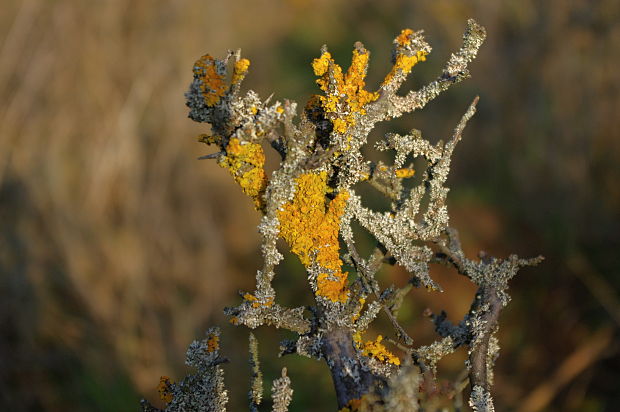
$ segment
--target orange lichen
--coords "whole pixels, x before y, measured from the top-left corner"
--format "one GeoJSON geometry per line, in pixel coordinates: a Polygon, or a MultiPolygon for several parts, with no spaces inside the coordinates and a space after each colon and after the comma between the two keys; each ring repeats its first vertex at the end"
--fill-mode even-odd
{"type": "Polygon", "coordinates": [[[263,194],[267,185],[267,178],[264,170],[265,156],[262,148],[259,144],[247,142],[241,142],[238,138],[233,138],[229,142],[226,148],[226,154],[219,162],[220,166],[228,169],[235,180],[241,187],[244,193],[251,197],[254,200],[255,206],[259,211],[263,206],[263,194]]]}
{"type": "Polygon", "coordinates": [[[218,144],[221,142],[221,136],[217,135],[200,134],[197,139],[199,142],[207,144],[207,145],[218,144]]]}
{"type": "MultiPolygon", "coordinates": [[[[325,52],[318,58],[313,60],[312,65],[315,75],[319,76],[323,76],[327,72],[329,67],[329,63],[333,61],[329,52],[325,52]]],[[[319,81],[317,79],[317,84],[319,81]]]]}
{"type": "Polygon", "coordinates": [[[258,308],[262,306],[268,307],[272,306],[274,302],[272,298],[268,298],[263,301],[260,300],[255,296],[249,293],[245,293],[243,297],[246,301],[251,302],[252,302],[252,307],[254,308],[258,308]]]}
{"type": "Polygon", "coordinates": [[[317,278],[317,288],[316,295],[329,299],[333,302],[339,302],[343,303],[347,301],[349,294],[347,287],[347,273],[338,272],[338,273],[331,275],[324,273],[319,274],[317,278]]]}
{"type": "Polygon", "coordinates": [[[243,295],[244,300],[251,302],[257,302],[258,300],[254,295],[247,293],[243,295]]]}
{"type": "Polygon", "coordinates": [[[207,351],[211,353],[212,352],[219,350],[219,338],[220,337],[215,334],[211,334],[208,336],[207,343],[207,351]]]}
{"type": "Polygon", "coordinates": [[[318,100],[321,106],[332,122],[334,131],[343,135],[355,122],[355,114],[366,114],[364,106],[380,97],[378,93],[365,90],[365,80],[369,57],[369,52],[357,49],[353,51],[352,61],[347,73],[343,75],[342,68],[334,62],[329,52],[324,52],[319,59],[314,59],[312,65],[315,75],[322,76],[316,82],[325,93],[325,96],[312,96],[314,101],[318,100]]]}
{"type": "Polygon", "coordinates": [[[193,70],[194,74],[201,80],[200,87],[203,96],[207,105],[212,106],[216,105],[228,90],[228,86],[226,84],[224,74],[218,73],[215,59],[208,54],[203,56],[195,62],[193,70]]]}
{"type": "Polygon", "coordinates": [[[302,264],[309,268],[314,263],[318,264],[323,271],[317,276],[316,295],[326,298],[334,302],[344,302],[348,299],[347,274],[341,271],[342,263],[339,256],[339,244],[338,237],[340,221],[349,196],[347,192],[340,192],[326,207],[326,195],[329,191],[326,172],[301,174],[296,180],[296,190],[293,200],[285,204],[278,213],[278,217],[280,224],[280,236],[285,239],[291,248],[292,252],[298,256],[302,264]]]}
{"type": "Polygon", "coordinates": [[[397,36],[396,41],[400,46],[406,46],[410,44],[411,44],[411,37],[414,33],[413,30],[409,29],[403,29],[400,34],[401,35],[397,36]]]}
{"type": "Polygon", "coordinates": [[[242,81],[245,77],[248,71],[251,62],[247,59],[243,58],[235,62],[233,72],[232,81],[231,79],[232,84],[236,84],[242,81]]]}
{"type": "Polygon", "coordinates": [[[234,316],[229,319],[229,322],[234,325],[238,325],[239,321],[238,317],[234,316]]]}
{"type": "Polygon", "coordinates": [[[361,336],[359,333],[354,336],[354,340],[364,356],[372,357],[380,361],[391,363],[395,365],[400,365],[400,359],[395,355],[388,350],[381,342],[383,339],[382,335],[377,336],[376,341],[369,341],[362,343],[361,340],[361,336]]]}
{"type": "Polygon", "coordinates": [[[416,64],[421,61],[425,61],[426,59],[427,52],[421,50],[417,51],[415,55],[397,54],[396,61],[391,70],[385,78],[382,84],[384,86],[390,83],[399,72],[406,74],[410,73],[413,67],[416,64]]]}
{"type": "Polygon", "coordinates": [[[360,399],[351,399],[343,408],[339,409],[339,411],[337,412],[354,412],[358,411],[361,407],[362,403],[362,398],[358,398],[360,399]]]}
{"type": "Polygon", "coordinates": [[[173,398],[173,395],[170,389],[172,382],[168,376],[160,376],[160,382],[157,387],[159,394],[161,400],[167,403],[171,402],[173,398]]]}
{"type": "Polygon", "coordinates": [[[410,168],[403,168],[395,170],[395,174],[397,178],[409,178],[414,176],[415,172],[415,170],[410,168]]]}

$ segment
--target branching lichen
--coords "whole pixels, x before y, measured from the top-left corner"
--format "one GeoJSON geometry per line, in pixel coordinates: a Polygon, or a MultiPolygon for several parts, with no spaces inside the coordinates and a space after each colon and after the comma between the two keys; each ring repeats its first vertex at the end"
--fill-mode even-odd
{"type": "MultiPolygon", "coordinates": [[[[472,388],[470,404],[477,411],[493,411],[491,392],[493,364],[500,350],[496,334],[500,310],[509,303],[508,283],[521,267],[539,263],[542,258],[520,259],[515,254],[504,260],[485,256],[472,261],[463,254],[456,231],[449,227],[446,183],[455,147],[461,139],[465,127],[476,111],[477,97],[470,104],[450,137],[434,144],[424,138],[418,129],[404,135],[388,133],[374,147],[394,154],[392,162],[371,162],[362,151],[375,124],[418,110],[449,87],[470,76],[467,66],[476,56],[485,38],[485,29],[469,19],[461,48],[450,57],[437,79],[417,90],[397,94],[416,64],[424,62],[431,51],[421,31],[403,29],[393,42],[392,65],[376,90],[369,89],[365,80],[371,54],[360,42],[355,43],[350,66],[345,73],[325,46],[311,64],[321,93],[310,98],[298,120],[295,102],[262,100],[253,91],[241,94],[241,83],[249,72],[250,62],[231,50],[223,61],[205,54],[194,65],[194,79],[186,95],[190,119],[211,125],[211,134],[200,135],[199,141],[218,148],[201,159],[217,159],[219,165],[227,169],[261,215],[259,230],[264,263],[256,275],[256,290],[242,293],[239,305],[224,309],[232,324],[254,328],[267,324],[297,333],[296,338],[282,342],[280,355],[297,354],[324,361],[330,370],[340,411],[399,411],[432,410],[432,397],[441,392],[437,388],[436,365],[443,357],[465,345],[469,356],[465,368],[472,388]],[[471,280],[478,288],[469,312],[456,326],[448,321],[446,313],[429,314],[441,339],[418,349],[397,318],[400,307],[410,290],[423,284],[430,292],[443,290],[431,275],[431,264],[446,264],[471,280]],[[306,270],[309,292],[315,297],[313,306],[288,308],[280,304],[272,283],[277,265],[284,259],[276,241],[282,239],[306,270]],[[411,274],[408,284],[383,288],[377,275],[384,264],[399,264],[411,274]],[[394,327],[394,337],[363,341],[362,336],[382,311],[394,327]],[[360,184],[369,184],[390,200],[390,210],[379,212],[364,206],[360,184]],[[376,249],[367,257],[360,255],[355,244],[352,224],[359,224],[376,241],[376,249]],[[281,156],[280,166],[267,176],[263,147],[270,146],[281,156]],[[407,189],[402,180],[419,175],[420,183],[407,189]],[[416,171],[408,158],[421,159],[428,166],[416,171]],[[353,268],[353,273],[343,272],[344,263],[353,268]]],[[[163,376],[158,389],[168,411],[224,410],[228,398],[223,386],[218,329],[210,329],[206,340],[191,344],[187,362],[199,371],[177,383],[163,376]]],[[[251,388],[249,392],[251,410],[257,411],[263,398],[256,339],[250,334],[251,388]]],[[[286,411],[293,395],[285,368],[272,385],[273,411],[286,411]]],[[[145,410],[156,410],[144,403],[145,410]]]]}
{"type": "Polygon", "coordinates": [[[283,367],[281,377],[273,381],[272,390],[272,395],[273,405],[272,412],[287,412],[289,404],[292,400],[293,392],[290,379],[287,375],[287,369],[283,367]]]}
{"type": "MultiPolygon", "coordinates": [[[[220,333],[219,328],[210,328],[206,334],[206,338],[202,341],[194,341],[188,349],[186,357],[186,364],[196,369],[196,373],[188,376],[178,383],[174,383],[167,377],[162,377],[158,388],[161,399],[167,404],[163,411],[170,412],[198,411],[203,412],[225,412],[228,401],[228,395],[225,389],[223,377],[224,373],[220,365],[229,361],[220,355],[219,339],[220,333]]],[[[147,402],[142,400],[143,411],[160,411],[147,402]]]]}
{"type": "Polygon", "coordinates": [[[250,412],[258,412],[258,408],[262,402],[263,390],[263,379],[258,356],[258,343],[253,333],[249,333],[249,347],[250,357],[249,362],[252,370],[251,385],[248,394],[250,412]]]}

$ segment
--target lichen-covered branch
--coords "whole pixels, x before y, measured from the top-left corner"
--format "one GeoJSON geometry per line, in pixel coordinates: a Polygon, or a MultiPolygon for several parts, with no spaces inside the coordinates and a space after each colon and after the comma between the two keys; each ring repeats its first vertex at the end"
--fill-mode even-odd
{"type": "MultiPolygon", "coordinates": [[[[371,54],[360,41],[354,44],[349,68],[341,67],[325,45],[311,64],[318,88],[298,115],[296,102],[263,100],[251,90],[243,94],[241,85],[251,66],[239,51],[231,51],[221,60],[205,54],[193,66],[193,80],[186,95],[190,119],[210,125],[210,133],[199,136],[199,141],[214,148],[200,159],[214,159],[232,178],[260,214],[262,266],[256,273],[256,290],[241,293],[241,302],[224,310],[232,323],[253,329],[266,324],[294,332],[296,337],[281,343],[281,355],[298,354],[324,361],[331,374],[340,411],[401,411],[432,410],[443,386],[437,383],[436,366],[444,356],[466,345],[470,356],[460,383],[468,374],[472,390],[470,404],[477,410],[492,410],[492,368],[499,349],[495,334],[501,309],[509,302],[508,282],[522,266],[537,264],[542,258],[526,260],[513,255],[504,260],[485,256],[476,262],[465,257],[455,230],[449,227],[446,183],[454,150],[475,110],[479,97],[474,98],[449,138],[433,144],[416,129],[405,135],[389,133],[374,147],[393,154],[392,162],[372,162],[364,156],[369,134],[376,124],[422,108],[443,91],[469,77],[468,65],[476,56],[486,36],[484,28],[469,19],[460,49],[451,56],[437,79],[417,90],[397,94],[415,65],[424,62],[432,49],[421,32],[405,28],[394,38],[391,65],[377,90],[369,88],[365,81],[371,54]],[[447,264],[479,287],[469,312],[456,326],[449,322],[445,313],[431,316],[441,339],[418,348],[398,319],[398,311],[410,290],[423,285],[430,291],[443,291],[431,274],[431,264],[447,264]],[[287,307],[281,304],[272,282],[283,255],[277,246],[280,238],[305,269],[308,290],[315,302],[309,307],[287,307]],[[409,271],[410,279],[405,286],[383,285],[378,274],[384,264],[397,264],[409,271]],[[390,200],[390,210],[380,212],[365,206],[362,186],[368,185],[390,200]],[[369,256],[362,256],[355,243],[354,224],[358,224],[376,240],[376,250],[369,256]],[[382,311],[393,326],[395,339],[381,335],[364,337],[382,311]],[[270,174],[265,170],[265,149],[274,150],[280,155],[280,166],[270,174]],[[422,181],[412,187],[404,182],[418,174],[422,181]],[[422,159],[427,166],[415,171],[414,159],[422,159]],[[346,272],[347,263],[354,273],[346,272]]],[[[223,386],[218,330],[210,329],[207,340],[191,345],[187,361],[199,371],[177,384],[163,377],[159,392],[168,410],[225,410],[227,396],[223,386]]],[[[249,410],[258,411],[263,397],[256,338],[250,334],[251,387],[249,391],[249,410]]],[[[286,412],[292,398],[291,383],[284,368],[281,377],[273,381],[273,411],[286,412]]],[[[449,398],[463,390],[452,388],[449,398]]],[[[144,410],[157,410],[145,403],[144,410]]]]}
{"type": "Polygon", "coordinates": [[[250,389],[248,393],[249,403],[249,408],[250,412],[258,412],[258,409],[262,401],[263,391],[263,379],[258,356],[258,343],[253,333],[249,333],[249,347],[250,357],[249,361],[252,371],[251,382],[250,389]]]}
{"type": "Polygon", "coordinates": [[[281,377],[273,381],[272,390],[272,395],[273,405],[272,412],[287,412],[289,405],[292,400],[293,393],[293,389],[291,387],[291,381],[287,374],[287,369],[283,367],[281,377]]]}
{"type": "MultiPolygon", "coordinates": [[[[223,377],[224,373],[220,365],[229,361],[220,355],[220,332],[218,328],[210,328],[206,333],[206,338],[201,341],[194,341],[188,349],[186,357],[186,364],[196,369],[196,373],[185,377],[182,381],[175,383],[168,377],[162,375],[158,389],[161,400],[167,405],[162,411],[171,412],[198,411],[221,412],[226,411],[226,406],[228,402],[228,395],[224,385],[223,377]]],[[[143,411],[161,411],[145,401],[142,402],[143,411]]]]}

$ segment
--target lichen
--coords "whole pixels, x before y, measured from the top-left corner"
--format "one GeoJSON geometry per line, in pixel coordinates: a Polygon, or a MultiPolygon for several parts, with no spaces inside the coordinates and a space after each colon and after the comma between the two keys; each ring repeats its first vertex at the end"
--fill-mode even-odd
{"type": "Polygon", "coordinates": [[[333,302],[345,302],[349,294],[347,287],[347,273],[343,273],[341,269],[343,263],[340,258],[338,237],[340,222],[348,196],[347,192],[338,193],[331,201],[327,202],[326,194],[331,191],[327,184],[327,172],[301,174],[295,181],[295,194],[293,200],[283,205],[278,214],[278,219],[280,223],[280,236],[286,240],[292,251],[306,268],[310,268],[313,264],[317,264],[321,270],[316,279],[316,295],[328,299],[333,302]]]}
{"type": "Polygon", "coordinates": [[[287,374],[287,368],[283,368],[280,378],[274,380],[272,386],[272,395],[273,405],[272,412],[287,412],[289,404],[292,400],[293,390],[291,387],[291,381],[287,374]]]}
{"type": "Polygon", "coordinates": [[[168,376],[161,376],[159,384],[157,388],[159,393],[160,399],[166,403],[170,403],[172,401],[173,397],[172,391],[170,389],[172,382],[168,376]]]}
{"type": "Polygon", "coordinates": [[[352,399],[348,402],[346,406],[338,410],[338,412],[354,412],[359,411],[360,408],[362,404],[362,399],[360,398],[355,398],[357,399],[352,399]]]}
{"type": "Polygon", "coordinates": [[[264,299],[260,299],[253,295],[249,293],[247,293],[243,295],[244,300],[250,302],[253,308],[259,308],[262,306],[266,307],[270,307],[274,304],[273,297],[268,297],[264,299]]]}
{"type": "Polygon", "coordinates": [[[378,335],[374,341],[369,341],[363,342],[360,334],[356,334],[354,337],[356,343],[359,348],[364,356],[372,357],[382,362],[390,363],[398,366],[401,362],[399,358],[391,352],[381,343],[383,339],[383,335],[378,335]]]}
{"type": "Polygon", "coordinates": [[[215,334],[211,334],[208,336],[207,343],[207,351],[210,352],[215,352],[215,351],[219,350],[219,336],[215,334]]]}
{"type": "Polygon", "coordinates": [[[412,69],[418,62],[422,62],[426,60],[426,56],[430,53],[431,49],[429,45],[423,40],[421,31],[417,32],[410,29],[404,29],[394,40],[393,61],[393,65],[390,71],[386,76],[382,84],[383,89],[388,87],[394,83],[398,84],[410,73],[412,69]]]}
{"type": "Polygon", "coordinates": [[[220,159],[219,165],[229,170],[231,174],[242,189],[244,193],[252,198],[257,209],[260,210],[263,206],[263,201],[262,196],[267,185],[267,177],[264,169],[265,157],[263,150],[260,144],[246,142],[242,142],[236,138],[231,138],[226,148],[226,155],[220,159]]]}
{"type": "Polygon", "coordinates": [[[414,32],[412,29],[407,28],[400,31],[402,32],[396,37],[395,41],[398,45],[402,46],[406,46],[410,44],[411,44],[411,39],[414,32]]]}
{"type": "Polygon", "coordinates": [[[241,82],[245,77],[249,69],[250,63],[248,59],[243,58],[235,62],[234,66],[233,75],[231,81],[232,84],[237,84],[241,82]]]}
{"type": "Polygon", "coordinates": [[[394,171],[397,178],[402,178],[400,179],[413,177],[415,173],[415,170],[411,168],[401,168],[394,171]]]}
{"type": "MultiPolygon", "coordinates": [[[[499,349],[496,336],[498,312],[509,302],[508,283],[521,267],[538,263],[541,259],[467,259],[449,224],[446,183],[453,153],[470,118],[474,115],[478,98],[474,99],[449,137],[432,144],[416,129],[405,135],[389,133],[374,146],[380,151],[395,150],[393,161],[372,162],[363,150],[375,125],[418,110],[453,85],[469,77],[468,65],[475,57],[485,37],[485,29],[469,19],[460,50],[452,54],[434,81],[403,94],[397,93],[415,65],[432,52],[421,31],[403,29],[393,41],[392,65],[377,91],[367,91],[365,82],[370,54],[359,41],[354,46],[350,65],[345,74],[325,46],[311,64],[322,94],[310,97],[298,122],[295,102],[262,100],[253,90],[241,95],[241,83],[249,72],[250,62],[233,50],[222,61],[205,54],[193,67],[194,77],[186,96],[190,119],[210,124],[211,134],[200,135],[199,140],[218,149],[200,159],[218,159],[219,166],[225,167],[261,213],[260,232],[263,265],[256,273],[256,290],[243,294],[239,306],[224,308],[232,324],[253,328],[268,325],[294,332],[296,337],[282,344],[282,355],[294,353],[325,361],[333,377],[341,412],[358,410],[398,412],[435,409],[422,403],[429,397],[420,388],[438,388],[432,375],[441,358],[461,346],[467,346],[470,359],[467,365],[472,392],[470,403],[475,410],[493,410],[489,388],[492,384],[492,368],[499,349]],[[439,263],[451,266],[479,287],[469,313],[454,327],[447,320],[447,315],[432,316],[441,339],[417,349],[397,318],[402,301],[413,287],[425,286],[430,291],[443,289],[431,276],[430,265],[439,263]],[[304,266],[315,305],[286,307],[278,303],[272,282],[283,257],[277,239],[282,239],[304,266]],[[383,310],[394,328],[395,339],[388,339],[407,355],[401,359],[385,347],[382,334],[374,340],[364,341],[361,336],[383,310]],[[411,276],[403,287],[389,286],[383,290],[378,274],[385,263],[401,265],[411,276]],[[356,190],[363,180],[391,202],[388,211],[374,211],[356,190]],[[357,250],[352,224],[357,223],[373,239],[376,249],[367,257],[357,250]],[[275,148],[282,161],[267,178],[263,146],[275,148]],[[402,181],[416,175],[412,162],[425,166],[418,171],[419,183],[407,188],[402,181]],[[343,269],[345,262],[352,270],[352,281],[343,269]]],[[[191,343],[186,362],[197,371],[176,384],[163,376],[158,389],[168,411],[224,411],[228,400],[221,367],[219,329],[211,328],[203,341],[191,343]]],[[[286,412],[293,394],[285,369],[272,385],[273,411],[286,412]]],[[[253,375],[249,409],[257,411],[262,398],[256,340],[250,336],[250,353],[253,375]]],[[[157,410],[144,403],[145,412],[157,410]]]]}
{"type": "Polygon", "coordinates": [[[495,410],[492,397],[490,393],[481,386],[475,386],[472,391],[468,402],[470,406],[474,412],[494,412],[495,410]]]}
{"type": "Polygon", "coordinates": [[[252,376],[250,381],[251,385],[248,395],[250,405],[250,412],[258,412],[263,396],[263,376],[260,367],[258,352],[258,342],[253,333],[249,333],[249,348],[250,356],[249,361],[252,371],[252,376]]]}
{"type": "Polygon", "coordinates": [[[324,51],[319,58],[315,59],[312,64],[315,75],[320,76],[317,83],[326,96],[315,96],[309,101],[307,108],[317,103],[322,107],[328,119],[332,121],[334,131],[340,134],[344,134],[355,124],[357,116],[366,114],[365,106],[369,103],[378,99],[379,93],[365,90],[365,80],[369,57],[369,52],[362,47],[357,47],[353,52],[351,65],[344,75],[341,67],[335,63],[328,51],[324,51]]]}
{"type": "Polygon", "coordinates": [[[386,85],[391,83],[397,74],[409,74],[414,66],[419,62],[425,61],[427,53],[424,51],[417,51],[414,55],[398,54],[395,62],[391,70],[385,78],[382,85],[386,85]]]}
{"type": "MultiPolygon", "coordinates": [[[[225,412],[228,401],[228,394],[224,385],[224,373],[219,364],[227,361],[219,354],[219,341],[220,331],[216,328],[210,328],[206,334],[206,339],[192,342],[186,354],[186,364],[195,369],[195,373],[188,375],[179,382],[172,382],[167,376],[162,376],[158,388],[161,399],[167,403],[164,412],[200,412],[204,411],[225,412]]],[[[143,399],[142,406],[143,411],[159,411],[143,399]]]]}
{"type": "Polygon", "coordinates": [[[211,56],[206,54],[195,62],[193,71],[196,77],[201,81],[200,88],[205,101],[208,106],[213,106],[219,102],[221,98],[226,92],[228,88],[225,81],[225,73],[223,70],[222,65],[211,56]]]}

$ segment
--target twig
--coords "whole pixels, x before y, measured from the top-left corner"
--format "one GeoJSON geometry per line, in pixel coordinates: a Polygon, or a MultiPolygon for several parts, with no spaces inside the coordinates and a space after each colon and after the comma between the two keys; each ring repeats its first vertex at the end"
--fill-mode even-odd
{"type": "MultiPolygon", "coordinates": [[[[366,268],[363,261],[354,245],[351,241],[346,241],[347,248],[351,254],[352,260],[356,268],[367,284],[369,284],[374,295],[379,300],[384,311],[390,320],[396,331],[398,338],[402,340],[405,344],[409,346],[413,344],[413,340],[399,323],[389,308],[387,308],[381,300],[378,284],[374,278],[374,273],[372,274],[366,272],[366,268]]],[[[377,261],[382,262],[383,258],[383,253],[377,261]]]]}
{"type": "Polygon", "coordinates": [[[202,160],[218,158],[220,156],[225,154],[225,152],[221,151],[219,152],[218,152],[202,156],[198,157],[198,160],[202,160]]]}

